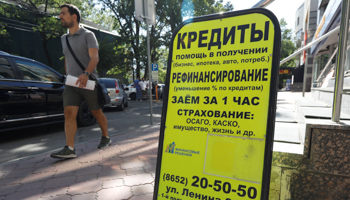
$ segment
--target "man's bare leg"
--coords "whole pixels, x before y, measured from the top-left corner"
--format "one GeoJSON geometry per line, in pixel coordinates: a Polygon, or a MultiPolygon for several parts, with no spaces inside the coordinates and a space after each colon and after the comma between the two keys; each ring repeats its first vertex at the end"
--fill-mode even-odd
{"type": "Polygon", "coordinates": [[[97,120],[102,132],[102,135],[100,143],[98,146],[99,149],[104,148],[109,146],[109,144],[113,141],[109,138],[108,131],[108,124],[107,119],[103,112],[102,113],[102,109],[97,110],[91,111],[93,115],[94,115],[97,120]]]}
{"type": "Polygon", "coordinates": [[[66,145],[61,151],[54,153],[51,154],[51,157],[56,158],[75,158],[76,154],[74,148],[74,139],[77,129],[77,123],[76,119],[79,108],[78,106],[68,106],[64,108],[65,124],[66,145]]]}
{"type": "Polygon", "coordinates": [[[91,112],[97,120],[98,123],[100,127],[102,132],[102,136],[106,137],[110,136],[108,134],[108,124],[107,119],[105,115],[102,110],[103,109],[101,109],[92,111],[91,112]]]}
{"type": "Polygon", "coordinates": [[[65,122],[65,126],[66,144],[68,146],[74,148],[74,142],[75,136],[77,129],[77,120],[76,120],[79,109],[79,107],[77,106],[66,106],[64,109],[65,122]]]}

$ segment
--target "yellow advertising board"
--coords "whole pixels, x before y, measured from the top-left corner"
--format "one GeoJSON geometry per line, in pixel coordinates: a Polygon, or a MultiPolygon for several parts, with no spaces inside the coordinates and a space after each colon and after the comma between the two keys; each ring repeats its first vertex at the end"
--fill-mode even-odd
{"type": "Polygon", "coordinates": [[[169,199],[179,200],[196,199],[210,200],[267,199],[269,185],[277,91],[277,82],[280,52],[280,31],[279,24],[276,18],[271,12],[264,9],[247,10],[206,16],[189,20],[180,25],[174,33],[169,55],[166,88],[166,95],[163,106],[163,116],[160,135],[154,199],[164,200],[169,199]]]}

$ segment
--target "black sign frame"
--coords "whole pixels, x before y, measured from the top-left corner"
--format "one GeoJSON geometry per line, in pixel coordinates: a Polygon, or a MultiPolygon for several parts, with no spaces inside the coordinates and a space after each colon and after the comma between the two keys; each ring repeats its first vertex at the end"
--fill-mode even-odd
{"type": "Polygon", "coordinates": [[[164,137],[166,117],[168,106],[170,78],[173,58],[173,46],[174,40],[181,28],[188,24],[224,18],[232,17],[257,13],[267,16],[273,23],[275,34],[274,42],[273,49],[274,47],[273,53],[271,73],[270,91],[266,135],[265,152],[265,157],[263,169],[263,178],[262,182],[261,195],[260,199],[268,200],[269,194],[270,178],[271,174],[272,158],[276,111],[279,70],[280,61],[281,39],[281,31],[278,19],[276,17],[271,11],[261,8],[254,8],[245,10],[222,13],[223,14],[216,14],[199,17],[187,20],[182,23],[177,27],[172,35],[172,39],[170,44],[168,61],[167,66],[167,72],[165,88],[163,99],[163,106],[159,140],[158,152],[155,183],[154,189],[153,200],[157,200],[158,196],[159,182],[160,181],[161,163],[164,150],[163,148],[164,144],[164,137]]]}

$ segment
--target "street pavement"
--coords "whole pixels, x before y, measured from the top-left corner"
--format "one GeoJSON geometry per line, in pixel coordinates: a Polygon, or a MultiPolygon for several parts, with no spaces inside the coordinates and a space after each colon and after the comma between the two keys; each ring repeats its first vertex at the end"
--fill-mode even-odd
{"type": "Polygon", "coordinates": [[[102,150],[97,149],[99,139],[82,144],[76,146],[76,152],[78,157],[74,159],[54,159],[49,156],[53,152],[49,152],[29,158],[0,166],[0,200],[17,200],[32,199],[45,200],[53,199],[68,200],[92,200],[99,199],[103,200],[116,199],[145,200],[152,199],[154,184],[159,131],[160,126],[158,124],[150,127],[111,137],[113,142],[110,146],[102,150]]]}
{"type": "MultiPolygon", "coordinates": [[[[76,146],[76,152],[78,157],[74,159],[54,159],[50,157],[52,151],[20,160],[18,160],[0,165],[0,200],[22,200],[26,199],[51,200],[108,200],[112,199],[121,200],[152,200],[153,194],[160,127],[160,123],[140,129],[131,131],[120,135],[111,136],[112,144],[108,147],[101,150],[96,148],[100,140],[90,141],[76,146]]],[[[275,137],[280,138],[273,144],[280,148],[287,144],[298,145],[302,145],[298,133],[294,131],[280,132],[281,123],[295,122],[295,98],[301,98],[301,93],[281,92],[278,95],[276,121],[276,130],[275,137]]]]}
{"type": "MultiPolygon", "coordinates": [[[[35,127],[19,129],[13,131],[1,132],[0,149],[0,164],[18,159],[21,159],[61,148],[65,143],[64,124],[63,122],[49,125],[44,125],[35,127]]],[[[114,108],[106,108],[105,112],[108,122],[108,131],[111,136],[127,133],[131,131],[150,126],[150,114],[149,101],[129,101],[129,106],[124,109],[124,111],[119,111],[114,108]]],[[[97,122],[95,125],[83,127],[79,127],[75,136],[75,145],[93,140],[101,138],[100,129],[97,122]]],[[[157,101],[153,100],[152,104],[153,110],[153,115],[152,119],[154,125],[161,121],[162,104],[162,100],[157,101]]]]}

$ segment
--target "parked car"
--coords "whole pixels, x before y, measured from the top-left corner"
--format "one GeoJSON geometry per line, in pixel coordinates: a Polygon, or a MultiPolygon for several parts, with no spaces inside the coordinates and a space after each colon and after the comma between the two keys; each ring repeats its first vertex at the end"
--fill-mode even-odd
{"type": "Polygon", "coordinates": [[[134,87],[134,83],[132,83],[124,87],[126,93],[128,97],[132,100],[136,100],[136,88],[134,87]]]}
{"type": "MultiPolygon", "coordinates": [[[[127,95],[128,95],[131,100],[136,100],[136,88],[134,87],[134,83],[132,83],[127,86],[125,86],[125,90],[127,95]]],[[[163,93],[165,85],[163,84],[157,84],[158,96],[158,98],[162,98],[163,97],[163,93]]],[[[152,82],[152,96],[156,96],[155,89],[156,82],[152,82]]]]}
{"type": "Polygon", "coordinates": [[[126,107],[128,107],[128,97],[120,80],[119,79],[111,78],[100,78],[101,82],[105,84],[106,87],[109,92],[109,95],[111,99],[111,103],[104,106],[107,107],[117,107],[117,109],[122,111],[126,107]]]}
{"type": "MultiPolygon", "coordinates": [[[[30,59],[12,55],[4,52],[0,52],[0,132],[8,130],[15,129],[22,127],[27,127],[60,122],[64,121],[62,93],[63,95],[65,77],[60,74],[51,68],[39,62],[30,59]]],[[[79,125],[84,126],[92,125],[96,123],[96,120],[89,110],[85,102],[83,102],[80,106],[77,118],[79,125]]]]}

